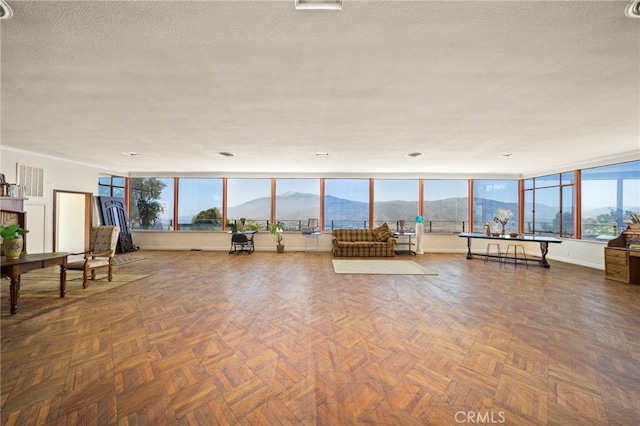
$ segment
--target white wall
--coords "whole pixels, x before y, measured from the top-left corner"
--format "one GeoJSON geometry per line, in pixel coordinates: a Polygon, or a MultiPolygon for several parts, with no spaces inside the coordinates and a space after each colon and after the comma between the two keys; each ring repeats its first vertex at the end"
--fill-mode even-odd
{"type": "Polygon", "coordinates": [[[26,227],[30,232],[27,237],[29,253],[46,252],[53,251],[53,232],[54,228],[53,217],[53,196],[54,190],[58,190],[97,193],[98,180],[101,173],[110,173],[107,171],[92,167],[9,149],[3,147],[0,153],[0,169],[9,183],[16,183],[17,163],[44,169],[44,198],[31,197],[23,203],[27,214],[26,227]]]}
{"type": "MultiPolygon", "coordinates": [[[[44,211],[44,224],[40,218],[35,222],[27,221],[27,228],[34,234],[42,233],[45,239],[44,243],[45,251],[51,251],[53,247],[53,190],[59,190],[97,193],[98,179],[101,174],[110,174],[123,175],[121,173],[11,150],[7,150],[3,148],[1,152],[1,169],[9,182],[15,182],[17,163],[44,168],[44,198],[25,200],[25,210],[29,211],[30,206],[44,211]]],[[[152,231],[132,231],[133,243],[143,249],[164,250],[190,250],[194,249],[228,251],[230,246],[230,235],[222,233],[152,231]]],[[[604,243],[573,240],[563,240],[563,244],[550,244],[547,259],[561,261],[604,270],[604,243]]],[[[466,253],[466,238],[460,238],[456,235],[426,234],[423,241],[423,248],[426,254],[431,252],[466,253]]],[[[305,249],[305,237],[296,233],[286,233],[285,250],[294,251],[301,251],[305,249]]],[[[256,251],[275,251],[275,245],[270,234],[262,232],[255,236],[256,251]]],[[[329,252],[331,248],[331,233],[325,233],[319,239],[319,251],[329,252]]],[[[483,252],[486,246],[481,240],[473,242],[472,251],[483,252]]],[[[535,243],[526,243],[526,251],[539,255],[539,246],[535,243]]]]}

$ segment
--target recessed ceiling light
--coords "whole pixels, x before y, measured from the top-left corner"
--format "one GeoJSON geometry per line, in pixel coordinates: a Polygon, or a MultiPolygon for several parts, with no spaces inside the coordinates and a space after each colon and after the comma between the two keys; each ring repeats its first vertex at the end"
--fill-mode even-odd
{"type": "Polygon", "coordinates": [[[133,157],[142,155],[136,152],[123,152],[124,155],[127,155],[133,157]]]}
{"type": "Polygon", "coordinates": [[[515,155],[515,153],[502,153],[504,154],[499,154],[498,157],[507,158],[515,155]]]}
{"type": "Polygon", "coordinates": [[[409,158],[416,158],[421,156],[424,154],[421,152],[412,152],[405,155],[405,156],[409,158]]]}
{"type": "Polygon", "coordinates": [[[235,154],[228,152],[219,152],[217,153],[221,156],[228,157],[234,157],[235,155],[235,154]]]}

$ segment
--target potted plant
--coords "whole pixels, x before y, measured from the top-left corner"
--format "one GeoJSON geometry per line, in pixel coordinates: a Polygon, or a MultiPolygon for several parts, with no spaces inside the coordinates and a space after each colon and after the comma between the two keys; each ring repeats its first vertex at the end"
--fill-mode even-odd
{"type": "Polygon", "coordinates": [[[277,253],[284,253],[284,244],[282,243],[284,239],[283,235],[284,231],[284,224],[280,222],[270,224],[269,230],[271,235],[273,236],[274,240],[277,244],[277,253]]]}
{"type": "Polygon", "coordinates": [[[24,246],[23,236],[30,231],[20,227],[17,223],[9,226],[0,225],[0,235],[3,240],[2,246],[4,254],[7,259],[16,259],[20,257],[24,246]]]}

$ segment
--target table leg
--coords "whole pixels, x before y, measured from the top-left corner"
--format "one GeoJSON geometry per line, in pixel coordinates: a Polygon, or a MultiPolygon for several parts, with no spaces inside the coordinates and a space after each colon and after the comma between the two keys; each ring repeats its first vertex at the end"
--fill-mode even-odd
{"type": "Polygon", "coordinates": [[[19,295],[20,287],[20,274],[15,277],[10,277],[10,303],[11,307],[10,310],[12,315],[17,314],[17,303],[19,295]]]}
{"type": "Polygon", "coordinates": [[[550,264],[546,261],[546,256],[548,252],[548,243],[546,242],[540,242],[541,258],[539,262],[541,266],[546,268],[550,268],[550,264]]]}
{"type": "Polygon", "coordinates": [[[66,266],[61,264],[60,269],[60,297],[64,299],[66,292],[66,266]]]}
{"type": "Polygon", "coordinates": [[[469,237],[467,238],[467,242],[468,252],[466,258],[468,259],[472,259],[471,246],[471,238],[469,237]]]}

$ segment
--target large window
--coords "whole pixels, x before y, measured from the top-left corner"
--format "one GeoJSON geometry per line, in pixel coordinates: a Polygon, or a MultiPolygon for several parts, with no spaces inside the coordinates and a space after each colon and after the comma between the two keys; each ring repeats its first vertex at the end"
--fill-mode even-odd
{"type": "MultiPolygon", "coordinates": [[[[487,222],[495,233],[501,230],[501,225],[493,219],[506,211],[509,218],[505,231],[606,241],[620,234],[631,220],[631,213],[640,213],[640,161],[636,161],[530,178],[522,180],[523,193],[519,194],[519,180],[472,180],[473,202],[469,203],[469,181],[440,179],[399,179],[277,178],[273,179],[229,178],[224,192],[224,178],[131,178],[129,204],[132,229],[159,230],[224,230],[223,217],[227,219],[226,228],[266,230],[272,219],[285,223],[285,230],[299,231],[307,227],[309,219],[321,219],[325,231],[339,228],[370,229],[386,221],[393,229],[398,229],[400,221],[404,221],[404,229],[410,232],[415,229],[415,216],[423,215],[425,233],[481,232],[487,222]],[[522,195],[523,205],[519,206],[519,195],[522,195]],[[519,223],[521,207],[523,223],[519,223]],[[467,223],[471,214],[472,227],[467,223]]],[[[98,183],[100,196],[125,196],[126,177],[101,176],[98,183]]]]}
{"type": "Polygon", "coordinates": [[[227,184],[227,219],[228,223],[240,227],[248,227],[256,229],[267,229],[267,225],[271,219],[271,179],[228,179],[227,184]]]}
{"type": "Polygon", "coordinates": [[[574,172],[549,175],[525,180],[524,207],[525,217],[524,232],[533,234],[571,237],[575,234],[573,230],[575,213],[573,200],[574,192],[574,172]]]}
{"type": "Polygon", "coordinates": [[[202,178],[180,178],[178,189],[178,230],[191,231],[217,231],[222,230],[222,205],[223,194],[222,191],[222,179],[202,178]]]}
{"type": "Polygon", "coordinates": [[[415,217],[419,214],[418,185],[418,180],[374,180],[374,227],[386,222],[393,229],[399,229],[401,220],[404,221],[404,230],[408,232],[415,232],[415,217]]]}
{"type": "Polygon", "coordinates": [[[468,181],[464,180],[424,180],[423,191],[423,215],[425,232],[442,233],[456,233],[468,231],[468,181]]]}
{"type": "Polygon", "coordinates": [[[501,210],[513,214],[506,226],[506,232],[518,232],[518,181],[508,180],[474,180],[473,185],[473,227],[475,231],[481,232],[485,223],[489,223],[494,232],[499,232],[502,226],[493,219],[499,215],[501,210]]]}
{"type": "Polygon", "coordinates": [[[99,178],[98,195],[101,196],[114,197],[118,197],[125,198],[125,178],[118,176],[103,176],[99,178]]]}
{"type": "Polygon", "coordinates": [[[169,230],[173,229],[174,189],[174,179],[168,178],[130,178],[130,220],[132,229],[161,230],[169,230]]]}
{"type": "Polygon", "coordinates": [[[277,179],[276,182],[275,219],[285,225],[285,230],[294,230],[299,231],[307,227],[309,219],[319,219],[320,215],[320,179],[277,179]]]}
{"type": "Polygon", "coordinates": [[[369,179],[325,179],[324,223],[325,229],[369,229],[369,179]]]}
{"type": "Polygon", "coordinates": [[[618,164],[582,170],[581,176],[581,206],[582,218],[581,225],[582,238],[588,239],[607,240],[616,236],[626,228],[626,223],[631,221],[630,214],[640,212],[640,160],[618,164]]]}

